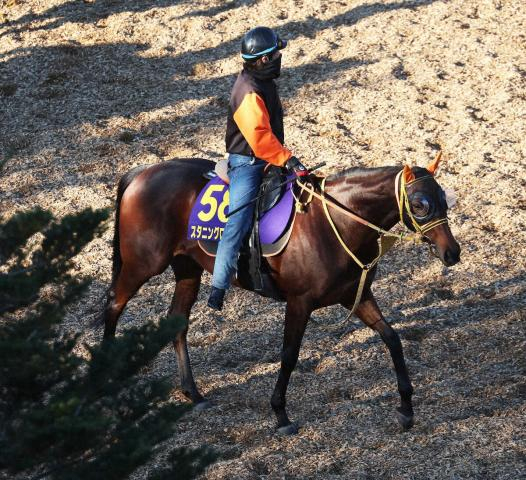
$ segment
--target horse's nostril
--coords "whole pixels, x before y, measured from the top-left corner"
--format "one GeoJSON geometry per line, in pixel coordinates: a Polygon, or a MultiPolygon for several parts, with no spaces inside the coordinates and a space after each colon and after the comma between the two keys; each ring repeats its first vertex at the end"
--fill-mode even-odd
{"type": "Polygon", "coordinates": [[[445,263],[449,266],[455,265],[455,264],[459,262],[460,258],[460,249],[455,249],[454,251],[450,250],[446,250],[444,257],[445,263]]]}

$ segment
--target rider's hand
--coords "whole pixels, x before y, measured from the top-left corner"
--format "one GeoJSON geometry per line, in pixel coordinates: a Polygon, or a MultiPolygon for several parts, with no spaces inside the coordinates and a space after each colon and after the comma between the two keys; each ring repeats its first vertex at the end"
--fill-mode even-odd
{"type": "Polygon", "coordinates": [[[294,156],[291,156],[287,162],[286,161],[285,167],[289,172],[293,172],[297,177],[307,177],[310,173],[308,169],[294,156]]]}

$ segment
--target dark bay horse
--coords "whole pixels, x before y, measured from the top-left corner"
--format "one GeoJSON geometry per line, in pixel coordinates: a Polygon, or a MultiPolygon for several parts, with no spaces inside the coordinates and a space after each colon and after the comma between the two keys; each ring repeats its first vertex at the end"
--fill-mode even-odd
{"type": "MultiPolygon", "coordinates": [[[[118,187],[113,259],[113,278],[104,312],[104,338],[114,337],[118,319],[127,303],[147,280],[171,266],[175,275],[176,286],[169,314],[183,314],[188,320],[199,289],[203,270],[213,271],[214,258],[206,255],[194,240],[187,240],[187,225],[192,206],[206,182],[203,173],[214,168],[214,163],[203,159],[182,159],[134,169],[123,176],[118,187]]],[[[331,217],[348,249],[366,264],[377,256],[379,232],[344,214],[350,211],[384,230],[389,230],[402,218],[408,228],[419,231],[434,248],[444,264],[449,266],[459,262],[460,248],[451,233],[446,219],[447,209],[443,191],[433,177],[438,158],[431,168],[388,167],[365,169],[352,169],[326,179],[324,193],[339,209],[331,209],[331,217]],[[431,226],[425,232],[419,227],[424,224],[431,226]],[[403,181],[395,186],[396,179],[401,177],[403,181]]],[[[298,428],[289,421],[286,411],[286,392],[290,376],[296,364],[303,335],[311,312],[321,307],[340,304],[350,309],[354,303],[362,270],[346,252],[332,229],[320,201],[315,199],[309,205],[306,213],[297,215],[289,243],[281,254],[268,259],[276,285],[286,300],[285,324],[280,370],[271,401],[280,433],[295,433],[298,428]]],[[[376,272],[374,266],[367,275],[355,314],[369,327],[379,333],[389,350],[394,364],[401,401],[396,416],[404,429],[413,425],[412,387],[407,371],[399,336],[385,320],[370,289],[376,272]]],[[[183,393],[199,408],[205,408],[209,403],[199,392],[194,381],[187,348],[187,326],[174,341],[183,393]]]]}

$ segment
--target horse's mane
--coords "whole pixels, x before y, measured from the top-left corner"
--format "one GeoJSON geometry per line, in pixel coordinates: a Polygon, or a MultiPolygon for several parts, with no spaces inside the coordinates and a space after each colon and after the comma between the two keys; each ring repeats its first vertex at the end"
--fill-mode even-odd
{"type": "Polygon", "coordinates": [[[327,180],[331,181],[343,178],[351,178],[355,176],[363,176],[393,169],[401,170],[402,166],[385,166],[383,167],[371,167],[367,168],[363,167],[351,167],[346,169],[342,171],[331,175],[327,177],[327,180]]]}
{"type": "MultiPolygon", "coordinates": [[[[354,167],[348,168],[340,172],[331,175],[327,177],[327,180],[331,181],[343,178],[352,178],[356,176],[364,176],[376,174],[382,172],[386,172],[390,170],[399,171],[403,168],[402,164],[397,166],[369,167],[354,167]]],[[[429,172],[424,168],[416,166],[411,168],[417,179],[418,178],[425,175],[429,175],[429,172]]]]}

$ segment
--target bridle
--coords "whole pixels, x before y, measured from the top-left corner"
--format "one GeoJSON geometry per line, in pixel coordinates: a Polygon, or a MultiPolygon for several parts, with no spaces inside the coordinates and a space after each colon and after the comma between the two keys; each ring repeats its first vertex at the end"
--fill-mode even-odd
{"type": "Polygon", "coordinates": [[[360,302],[368,272],[376,265],[384,254],[398,241],[424,241],[429,244],[431,253],[438,257],[430,238],[426,236],[427,232],[440,225],[448,222],[447,217],[442,217],[430,221],[422,225],[418,223],[411,211],[407,187],[413,185],[418,182],[434,178],[431,174],[406,182],[402,169],[395,178],[395,194],[398,206],[401,223],[407,227],[404,218],[404,212],[408,216],[416,233],[393,233],[371,223],[327,198],[325,192],[325,186],[326,178],[323,178],[320,184],[320,193],[316,192],[312,184],[303,182],[298,179],[296,183],[303,191],[308,193],[307,202],[301,202],[300,198],[296,197],[296,211],[304,211],[307,204],[315,197],[321,201],[326,217],[338,240],[345,251],[362,270],[354,303],[347,320],[351,317],[360,302]],[[378,255],[370,262],[366,264],[359,259],[344,242],[329,212],[329,207],[372,229],[376,230],[379,234],[378,243],[378,255]]]}
{"type": "Polygon", "coordinates": [[[400,222],[407,227],[404,218],[404,213],[406,213],[410,220],[413,227],[418,234],[420,234],[422,240],[431,241],[425,234],[437,226],[443,224],[448,223],[447,217],[441,217],[430,221],[422,225],[418,223],[413,214],[410,207],[409,196],[407,192],[407,187],[415,184],[419,182],[434,179],[433,175],[426,175],[407,182],[402,174],[403,170],[397,174],[395,181],[395,192],[397,203],[399,208],[400,222]]]}

